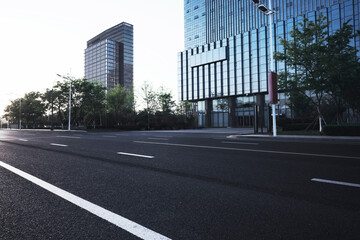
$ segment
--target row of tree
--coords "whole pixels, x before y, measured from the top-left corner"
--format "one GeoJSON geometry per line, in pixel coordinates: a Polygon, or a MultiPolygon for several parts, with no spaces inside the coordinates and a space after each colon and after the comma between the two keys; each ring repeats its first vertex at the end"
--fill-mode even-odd
{"type": "MultiPolygon", "coordinates": [[[[118,84],[115,88],[108,91],[101,84],[90,82],[85,79],[77,79],[71,81],[71,125],[74,127],[82,127],[93,128],[97,127],[108,128],[131,129],[162,129],[187,128],[193,126],[192,115],[188,113],[190,105],[187,103],[176,104],[171,93],[162,88],[156,92],[149,84],[145,82],[141,89],[141,100],[145,106],[142,110],[138,111],[135,110],[136,103],[134,93],[130,90],[118,84]]],[[[50,89],[46,89],[45,93],[35,92],[26,93],[24,97],[13,100],[4,110],[5,114],[3,117],[13,124],[18,124],[21,119],[23,127],[28,128],[50,127],[63,128],[68,125],[69,113],[69,90],[70,86],[68,81],[59,81],[50,89]]]]}
{"type": "Polygon", "coordinates": [[[280,44],[283,46],[284,52],[275,52],[275,59],[286,63],[286,69],[279,74],[279,87],[288,94],[290,101],[290,106],[297,117],[307,117],[313,115],[317,115],[321,127],[321,123],[324,122],[324,115],[328,115],[329,120],[338,124],[346,121],[343,117],[345,112],[350,109],[360,113],[360,62],[357,54],[358,50],[353,46],[354,36],[353,27],[348,22],[344,23],[342,27],[333,34],[329,34],[329,25],[326,18],[321,14],[314,23],[306,18],[291,31],[289,39],[280,39],[280,44]]]}

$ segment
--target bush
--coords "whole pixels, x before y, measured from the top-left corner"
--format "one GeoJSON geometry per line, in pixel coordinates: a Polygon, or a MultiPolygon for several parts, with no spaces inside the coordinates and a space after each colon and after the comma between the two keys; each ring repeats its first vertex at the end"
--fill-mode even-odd
{"type": "Polygon", "coordinates": [[[306,130],[310,125],[313,127],[310,129],[318,128],[318,124],[314,126],[313,124],[312,126],[311,123],[289,123],[291,124],[287,124],[283,126],[282,130],[285,131],[291,131],[306,130]]]}
{"type": "Polygon", "coordinates": [[[324,127],[324,132],[326,135],[333,136],[360,136],[360,125],[327,125],[325,126],[324,127]]]}
{"type": "Polygon", "coordinates": [[[292,119],[284,117],[277,117],[277,125],[282,128],[283,131],[292,131],[305,130],[312,125],[312,123],[313,119],[309,118],[296,118],[292,119]]]}

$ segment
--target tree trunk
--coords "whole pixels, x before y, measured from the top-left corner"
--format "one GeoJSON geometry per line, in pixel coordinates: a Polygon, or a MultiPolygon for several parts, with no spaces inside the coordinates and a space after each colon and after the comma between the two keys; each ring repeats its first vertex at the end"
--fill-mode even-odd
{"type": "Polygon", "coordinates": [[[322,132],[322,116],[320,111],[320,107],[318,104],[317,109],[319,117],[319,132],[322,132]]]}

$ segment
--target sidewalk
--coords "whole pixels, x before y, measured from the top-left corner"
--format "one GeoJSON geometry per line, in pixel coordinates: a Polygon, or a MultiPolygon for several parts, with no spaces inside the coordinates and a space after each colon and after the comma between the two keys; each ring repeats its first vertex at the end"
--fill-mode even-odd
{"type": "Polygon", "coordinates": [[[278,135],[275,137],[271,135],[265,135],[257,134],[259,135],[251,134],[245,134],[241,135],[231,135],[227,137],[232,138],[241,138],[245,137],[262,138],[278,138],[287,139],[285,138],[294,139],[319,139],[338,140],[360,140],[360,136],[321,136],[301,135],[278,135]]]}
{"type": "Polygon", "coordinates": [[[171,130],[159,130],[143,131],[145,132],[174,133],[203,133],[222,134],[231,134],[236,135],[251,134],[254,132],[253,128],[203,128],[199,129],[191,129],[171,130]]]}

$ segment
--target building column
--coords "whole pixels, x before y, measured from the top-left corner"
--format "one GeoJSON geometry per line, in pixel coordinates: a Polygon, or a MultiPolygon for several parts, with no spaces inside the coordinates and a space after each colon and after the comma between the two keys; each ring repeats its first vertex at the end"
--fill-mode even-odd
{"type": "Polygon", "coordinates": [[[211,121],[212,105],[212,101],[211,99],[207,99],[206,101],[205,99],[205,126],[206,128],[210,128],[211,126],[211,121]]]}
{"type": "Polygon", "coordinates": [[[236,97],[229,97],[228,100],[229,115],[228,118],[228,126],[231,127],[237,127],[236,120],[235,110],[236,106],[236,97]]]}
{"type": "Polygon", "coordinates": [[[256,95],[256,99],[255,114],[255,122],[254,126],[255,126],[254,132],[257,133],[259,132],[259,127],[262,134],[264,132],[265,122],[265,116],[264,112],[265,102],[265,95],[262,93],[256,95]]]}

